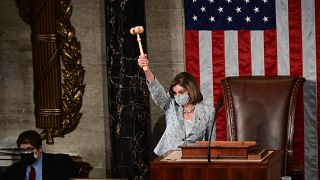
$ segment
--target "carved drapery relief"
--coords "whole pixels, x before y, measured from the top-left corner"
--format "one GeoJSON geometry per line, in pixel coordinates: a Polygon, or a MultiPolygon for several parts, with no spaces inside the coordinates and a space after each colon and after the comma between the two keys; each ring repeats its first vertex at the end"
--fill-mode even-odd
{"type": "Polygon", "coordinates": [[[54,144],[53,137],[61,137],[75,129],[82,115],[80,111],[82,104],[82,98],[84,93],[85,87],[83,83],[85,71],[81,63],[82,56],[80,50],[80,44],[75,35],[75,30],[71,24],[70,19],[72,12],[71,0],[16,0],[16,5],[19,9],[19,13],[25,23],[30,24],[32,33],[31,35],[32,45],[33,61],[34,83],[34,96],[36,127],[43,129],[42,136],[46,140],[48,144],[54,144]],[[61,68],[60,59],[64,66],[62,70],[63,84],[61,84],[61,68]]]}

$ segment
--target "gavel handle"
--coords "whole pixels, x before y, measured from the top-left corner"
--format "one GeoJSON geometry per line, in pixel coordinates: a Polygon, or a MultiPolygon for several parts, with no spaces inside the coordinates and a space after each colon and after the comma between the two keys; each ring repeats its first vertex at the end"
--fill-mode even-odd
{"type": "MultiPolygon", "coordinates": [[[[138,33],[137,35],[137,39],[139,47],[140,53],[140,55],[144,55],[144,53],[141,42],[141,39],[138,33]]],[[[146,71],[149,69],[148,66],[143,66],[143,70],[146,71]]]]}

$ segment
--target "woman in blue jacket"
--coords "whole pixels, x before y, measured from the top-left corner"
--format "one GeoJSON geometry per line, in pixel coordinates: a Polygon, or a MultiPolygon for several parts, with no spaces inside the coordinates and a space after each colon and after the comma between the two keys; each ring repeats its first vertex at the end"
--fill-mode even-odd
{"type": "MultiPolygon", "coordinates": [[[[149,62],[146,54],[141,56],[139,56],[138,63],[141,68],[144,68],[148,87],[152,98],[155,102],[165,112],[166,128],[154,151],[156,155],[161,155],[170,150],[178,149],[178,146],[193,143],[196,141],[202,140],[210,134],[210,129],[212,125],[213,115],[213,108],[204,104],[203,101],[203,97],[197,85],[196,81],[191,74],[184,72],[177,74],[170,85],[168,94],[163,87],[155,77],[148,65],[149,62]]],[[[215,140],[215,127],[212,134],[212,139],[215,140]]]]}

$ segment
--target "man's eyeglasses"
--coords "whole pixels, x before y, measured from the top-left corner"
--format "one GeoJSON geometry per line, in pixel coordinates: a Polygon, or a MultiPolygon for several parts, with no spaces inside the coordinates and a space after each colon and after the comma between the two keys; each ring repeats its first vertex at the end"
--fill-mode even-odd
{"type": "Polygon", "coordinates": [[[25,154],[32,153],[33,152],[35,148],[33,146],[32,148],[28,148],[24,149],[20,148],[19,151],[20,153],[25,154]]]}

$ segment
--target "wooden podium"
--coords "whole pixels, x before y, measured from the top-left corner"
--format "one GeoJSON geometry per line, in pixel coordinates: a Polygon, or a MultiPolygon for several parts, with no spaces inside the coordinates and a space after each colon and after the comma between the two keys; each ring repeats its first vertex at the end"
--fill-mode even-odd
{"type": "MultiPolygon", "coordinates": [[[[199,157],[194,157],[194,154],[197,154],[197,149],[204,152],[205,146],[197,144],[186,147],[182,147],[182,150],[174,150],[170,151],[151,162],[151,180],[164,180],[162,179],[170,180],[209,180],[213,179],[224,180],[277,180],[281,179],[281,151],[267,151],[267,154],[260,159],[255,159],[227,157],[223,156],[223,158],[213,157],[209,163],[208,160],[203,154],[198,152],[199,157]],[[183,151],[187,149],[191,152],[190,148],[196,151],[191,153],[192,158],[183,151]],[[199,147],[194,146],[203,146],[203,148],[199,147]]],[[[231,149],[234,149],[233,145],[231,149]]],[[[205,154],[209,151],[207,150],[205,154]]]]}

